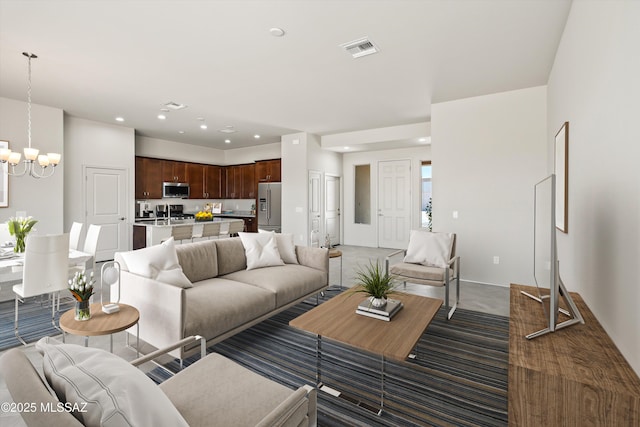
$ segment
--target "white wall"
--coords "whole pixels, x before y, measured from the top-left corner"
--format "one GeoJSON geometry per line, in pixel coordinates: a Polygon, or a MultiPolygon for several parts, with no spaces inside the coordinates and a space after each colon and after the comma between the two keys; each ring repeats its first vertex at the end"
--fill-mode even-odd
{"type": "Polygon", "coordinates": [[[420,147],[403,149],[348,153],[343,154],[343,208],[342,213],[344,244],[351,245],[377,247],[378,223],[377,209],[378,203],[378,162],[386,160],[411,160],[412,199],[411,204],[413,213],[411,220],[412,229],[420,228],[421,180],[421,161],[431,160],[431,148],[428,144],[420,147]],[[355,165],[371,164],[371,224],[355,224],[355,165]]]}
{"type": "Polygon", "coordinates": [[[294,244],[306,245],[307,241],[308,205],[308,171],[307,164],[308,142],[306,133],[283,135],[281,146],[282,153],[281,168],[282,194],[282,232],[294,234],[294,244]]]}
{"type": "Polygon", "coordinates": [[[271,144],[268,144],[251,147],[224,150],[224,157],[225,161],[224,164],[228,165],[248,163],[251,163],[257,160],[265,160],[281,158],[281,143],[275,143],[271,144]]]}
{"type": "Polygon", "coordinates": [[[547,175],[546,138],[546,86],[526,89],[436,104],[432,106],[433,208],[433,231],[450,231],[458,234],[457,252],[461,257],[461,273],[464,280],[507,286],[511,283],[532,284],[533,224],[533,185],[547,175]],[[499,265],[493,264],[493,256],[499,256],[499,265]],[[453,219],[453,211],[458,211],[458,219],[453,219]]]}
{"type": "Polygon", "coordinates": [[[568,234],[558,234],[558,246],[561,275],[567,287],[580,294],[636,372],[640,374],[640,236],[640,179],[637,174],[640,157],[640,129],[638,125],[640,93],[640,57],[638,53],[640,35],[640,1],[601,2],[574,1],[548,82],[548,170],[553,171],[553,137],[564,121],[569,121],[568,234]]]}
{"type": "Polygon", "coordinates": [[[65,115],[64,120],[65,137],[64,141],[66,162],[64,186],[65,190],[64,205],[64,220],[65,230],[69,230],[73,221],[85,222],[83,171],[83,167],[102,167],[126,170],[128,174],[127,193],[128,206],[127,207],[128,219],[131,223],[134,217],[135,161],[135,140],[134,129],[115,125],[97,122],[65,115]]]}
{"type": "Polygon", "coordinates": [[[220,150],[197,145],[187,144],[171,141],[152,138],[141,136],[136,136],[135,141],[135,155],[189,162],[221,165],[225,165],[225,157],[224,150],[220,150]]]}
{"type": "MultiPolygon", "coordinates": [[[[63,232],[63,210],[64,180],[65,170],[70,164],[64,149],[63,111],[55,108],[32,104],[32,147],[40,149],[41,153],[52,152],[62,153],[62,160],[52,177],[44,179],[36,179],[27,176],[19,177],[9,177],[9,207],[0,209],[0,222],[4,222],[18,211],[24,211],[39,221],[35,228],[39,234],[53,234],[63,232]]],[[[21,152],[28,145],[27,106],[25,102],[0,97],[0,140],[10,140],[10,149],[21,152]]],[[[22,166],[18,166],[18,171],[22,170],[22,166]]]]}

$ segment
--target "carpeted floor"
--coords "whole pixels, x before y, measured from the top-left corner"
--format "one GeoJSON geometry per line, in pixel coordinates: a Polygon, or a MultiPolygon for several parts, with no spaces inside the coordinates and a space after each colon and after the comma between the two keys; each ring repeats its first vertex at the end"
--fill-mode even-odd
{"type": "MultiPolygon", "coordinates": [[[[45,336],[59,335],[61,332],[52,326],[51,321],[51,308],[50,303],[46,295],[43,297],[36,297],[28,298],[24,303],[20,303],[19,308],[19,329],[21,337],[28,343],[32,343],[45,336]]],[[[0,352],[10,348],[22,345],[14,335],[14,300],[0,302],[0,352]]],[[[57,325],[59,316],[66,311],[74,307],[74,301],[69,297],[61,299],[60,310],[54,318],[57,325]]]]}
{"type": "MultiPolygon", "coordinates": [[[[414,425],[507,426],[508,325],[508,318],[459,308],[451,321],[446,321],[442,309],[421,339],[417,348],[417,358],[406,362],[388,362],[385,366],[385,410],[382,416],[375,415],[380,401],[380,358],[366,353],[324,339],[322,357],[322,377],[325,384],[344,393],[339,398],[320,391],[318,405],[319,426],[409,426],[414,425]]],[[[287,322],[313,307],[301,304],[208,349],[222,354],[259,373],[293,389],[303,384],[315,384],[316,367],[315,337],[289,327],[287,322]]],[[[166,372],[158,367],[148,374],[155,382],[161,382],[167,378],[166,372]]],[[[176,360],[166,366],[175,373],[179,366],[176,360]]],[[[185,366],[195,361],[195,357],[185,361],[185,366]]]]}

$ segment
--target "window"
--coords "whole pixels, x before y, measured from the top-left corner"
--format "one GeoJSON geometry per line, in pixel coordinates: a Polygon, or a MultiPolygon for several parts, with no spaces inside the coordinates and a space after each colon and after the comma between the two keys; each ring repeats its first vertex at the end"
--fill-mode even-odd
{"type": "Polygon", "coordinates": [[[432,229],[432,168],[431,161],[423,161],[421,167],[421,227],[425,228],[431,231],[432,229]]]}

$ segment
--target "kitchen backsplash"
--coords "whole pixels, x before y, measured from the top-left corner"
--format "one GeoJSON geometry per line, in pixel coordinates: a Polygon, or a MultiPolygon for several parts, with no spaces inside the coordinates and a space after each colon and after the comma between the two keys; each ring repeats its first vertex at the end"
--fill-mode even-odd
{"type": "Polygon", "coordinates": [[[204,200],[200,199],[196,200],[168,198],[158,200],[149,200],[144,202],[149,203],[151,211],[155,212],[155,205],[174,204],[183,204],[185,213],[195,213],[203,209],[204,205],[208,203],[222,202],[222,210],[245,211],[250,211],[255,205],[255,199],[222,199],[204,200]]]}

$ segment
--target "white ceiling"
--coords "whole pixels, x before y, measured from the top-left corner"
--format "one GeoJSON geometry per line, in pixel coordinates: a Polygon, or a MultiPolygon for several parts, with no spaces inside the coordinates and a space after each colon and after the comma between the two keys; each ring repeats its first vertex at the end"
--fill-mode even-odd
{"type": "Polygon", "coordinates": [[[57,107],[74,116],[113,124],[116,116],[125,117],[124,126],[135,128],[138,135],[224,149],[279,142],[282,134],[306,132],[322,135],[429,121],[432,103],[546,84],[571,4],[570,0],[492,0],[266,1],[206,1],[0,0],[0,96],[26,101],[27,60],[21,53],[27,50],[40,56],[32,62],[33,103],[57,107]],[[354,60],[339,45],[368,35],[381,52],[354,60]],[[165,122],[156,118],[168,100],[189,105],[187,109],[168,113],[165,122]],[[216,131],[232,124],[238,132],[229,136],[233,143],[224,144],[227,135],[216,131]],[[287,33],[278,39],[268,33],[271,27],[280,27],[287,33]],[[206,131],[199,129],[199,116],[209,125],[206,131]]]}

